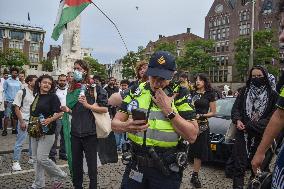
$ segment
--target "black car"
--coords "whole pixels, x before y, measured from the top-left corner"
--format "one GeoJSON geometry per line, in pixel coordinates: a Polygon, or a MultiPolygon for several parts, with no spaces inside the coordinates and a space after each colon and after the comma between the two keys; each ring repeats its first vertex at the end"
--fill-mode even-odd
{"type": "Polygon", "coordinates": [[[233,138],[229,136],[231,134],[232,128],[235,125],[232,125],[231,116],[231,110],[236,98],[231,97],[233,98],[226,98],[220,99],[216,101],[216,114],[213,118],[209,118],[210,136],[210,146],[212,154],[210,160],[210,161],[219,162],[225,163],[231,155],[234,142],[233,138]]]}

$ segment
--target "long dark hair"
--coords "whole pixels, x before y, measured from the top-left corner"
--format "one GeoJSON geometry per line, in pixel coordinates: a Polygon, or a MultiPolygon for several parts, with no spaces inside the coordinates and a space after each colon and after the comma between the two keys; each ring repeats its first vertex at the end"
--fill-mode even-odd
{"type": "Polygon", "coordinates": [[[203,81],[204,81],[204,85],[205,91],[212,91],[211,83],[210,82],[207,76],[208,75],[206,75],[202,73],[201,74],[197,74],[194,79],[195,79],[194,85],[194,89],[197,90],[197,88],[196,84],[197,78],[198,78],[203,81]]]}
{"type": "Polygon", "coordinates": [[[38,94],[40,93],[40,89],[39,85],[42,81],[44,79],[50,79],[48,80],[52,81],[51,89],[49,90],[48,94],[50,94],[55,93],[55,89],[56,85],[53,79],[50,75],[45,74],[41,76],[36,80],[34,90],[34,94],[38,94]]]}
{"type": "MultiPolygon", "coordinates": [[[[85,73],[83,81],[80,83],[88,85],[90,84],[90,70],[88,62],[87,62],[84,60],[78,59],[80,60],[76,60],[74,63],[74,65],[77,64],[81,67],[83,68],[86,73],[85,73]]],[[[69,91],[71,91],[75,90],[75,86],[77,82],[74,80],[73,80],[70,86],[69,91]]]]}

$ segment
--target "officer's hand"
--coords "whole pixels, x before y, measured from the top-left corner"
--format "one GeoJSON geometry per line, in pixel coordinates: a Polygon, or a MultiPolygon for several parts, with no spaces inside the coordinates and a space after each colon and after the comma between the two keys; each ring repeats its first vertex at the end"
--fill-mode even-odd
{"type": "Polygon", "coordinates": [[[152,98],[155,103],[162,111],[165,115],[167,115],[172,112],[172,110],[171,106],[172,102],[175,97],[175,95],[171,96],[173,97],[168,97],[162,89],[158,89],[155,94],[155,97],[152,97],[152,98]]]}
{"type": "Polygon", "coordinates": [[[149,124],[147,124],[146,120],[136,120],[130,119],[125,123],[127,123],[126,126],[126,130],[129,132],[137,133],[138,132],[142,132],[146,130],[147,130],[147,129],[149,126],[149,124]]]}
{"type": "Polygon", "coordinates": [[[257,169],[259,169],[261,167],[262,163],[263,162],[265,158],[265,154],[263,153],[264,154],[260,153],[256,153],[254,157],[253,158],[252,162],[251,163],[253,171],[256,175],[257,171],[257,169]]]}
{"type": "Polygon", "coordinates": [[[237,126],[236,124],[237,129],[241,130],[245,130],[245,125],[239,120],[237,120],[237,126]]]}

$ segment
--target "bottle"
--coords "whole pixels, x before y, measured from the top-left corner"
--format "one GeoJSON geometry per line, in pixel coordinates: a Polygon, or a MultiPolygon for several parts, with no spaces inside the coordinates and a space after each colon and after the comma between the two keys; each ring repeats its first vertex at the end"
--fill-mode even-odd
{"type": "Polygon", "coordinates": [[[86,88],[85,85],[82,85],[81,87],[79,96],[82,97],[80,96],[85,96],[85,92],[86,88]]]}
{"type": "MultiPolygon", "coordinates": [[[[47,133],[49,130],[48,126],[44,125],[42,125],[42,127],[43,133],[47,133]]],[[[39,120],[41,124],[42,124],[42,123],[45,119],[43,114],[40,114],[39,116],[39,120]]]]}

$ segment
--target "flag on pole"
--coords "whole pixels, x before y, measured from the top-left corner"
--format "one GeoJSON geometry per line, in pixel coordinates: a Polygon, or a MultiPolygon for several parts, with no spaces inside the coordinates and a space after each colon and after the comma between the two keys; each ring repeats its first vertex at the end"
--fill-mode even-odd
{"type": "Polygon", "coordinates": [[[30,21],[30,15],[28,11],[28,21],[30,21]]]}
{"type": "Polygon", "coordinates": [[[58,40],[59,37],[63,30],[65,25],[70,22],[74,20],[91,2],[91,0],[61,0],[60,3],[59,9],[56,21],[55,26],[53,30],[52,37],[54,40],[58,40]]]}

